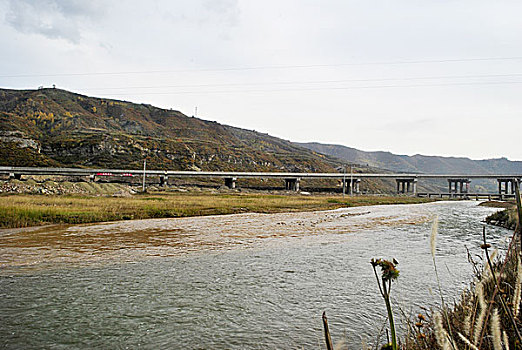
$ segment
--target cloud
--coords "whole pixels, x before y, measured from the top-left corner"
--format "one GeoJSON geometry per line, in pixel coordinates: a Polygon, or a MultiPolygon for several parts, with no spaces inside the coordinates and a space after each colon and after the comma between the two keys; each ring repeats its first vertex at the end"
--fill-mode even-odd
{"type": "Polygon", "coordinates": [[[5,17],[6,23],[21,33],[36,34],[42,35],[50,39],[63,39],[73,43],[78,43],[82,38],[81,24],[87,21],[91,22],[103,14],[102,8],[98,1],[91,0],[87,1],[77,0],[7,0],[8,10],[5,17]]]}
{"type": "Polygon", "coordinates": [[[238,2],[237,0],[204,0],[204,6],[209,12],[217,14],[221,20],[230,25],[234,26],[238,24],[240,14],[238,2]]]}

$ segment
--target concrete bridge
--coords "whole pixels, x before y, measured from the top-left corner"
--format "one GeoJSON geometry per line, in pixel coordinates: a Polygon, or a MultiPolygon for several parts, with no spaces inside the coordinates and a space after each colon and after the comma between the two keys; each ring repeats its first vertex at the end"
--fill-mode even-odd
{"type": "Polygon", "coordinates": [[[181,171],[130,169],[106,169],[72,168],[24,167],[5,167],[0,167],[0,174],[12,178],[19,179],[23,176],[34,175],[46,175],[83,177],[89,181],[93,181],[97,178],[126,177],[157,177],[161,185],[167,185],[169,177],[176,178],[223,178],[226,186],[234,189],[238,178],[255,178],[262,179],[273,178],[284,179],[285,189],[292,191],[299,191],[301,179],[336,179],[340,180],[344,188],[349,188],[351,193],[360,193],[359,182],[363,179],[395,179],[397,186],[397,194],[406,194],[417,195],[417,184],[420,179],[446,179],[448,183],[448,195],[458,197],[469,193],[471,179],[493,179],[498,181],[498,195],[513,195],[515,191],[515,182],[521,183],[522,174],[501,175],[497,174],[464,174],[460,175],[446,174],[415,174],[393,173],[355,173],[351,174],[337,173],[301,173],[279,172],[227,172],[205,171],[181,171]]]}

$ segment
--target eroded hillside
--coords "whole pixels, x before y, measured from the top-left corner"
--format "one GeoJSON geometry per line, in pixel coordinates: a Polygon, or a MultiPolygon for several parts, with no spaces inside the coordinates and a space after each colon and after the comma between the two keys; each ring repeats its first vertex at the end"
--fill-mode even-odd
{"type": "Polygon", "coordinates": [[[287,141],[256,132],[232,127],[187,116],[178,111],[162,109],[149,105],[85,96],[58,89],[20,90],[4,90],[0,91],[0,138],[2,142],[0,153],[0,164],[14,166],[72,166],[133,168],[140,166],[145,158],[150,167],[175,170],[295,171],[299,172],[334,171],[338,164],[334,159],[297,146],[287,141]]]}

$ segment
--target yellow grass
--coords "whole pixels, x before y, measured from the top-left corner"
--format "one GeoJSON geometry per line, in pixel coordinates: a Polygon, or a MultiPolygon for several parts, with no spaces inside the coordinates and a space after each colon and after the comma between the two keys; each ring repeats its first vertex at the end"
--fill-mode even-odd
{"type": "Polygon", "coordinates": [[[354,206],[381,204],[419,203],[427,202],[427,199],[404,197],[383,197],[361,196],[354,197],[326,196],[282,195],[258,194],[213,194],[175,193],[160,193],[156,194],[136,195],[128,198],[108,197],[74,196],[14,195],[0,196],[0,227],[22,227],[33,226],[51,223],[82,223],[136,219],[178,217],[254,212],[270,213],[279,212],[323,210],[354,206]]]}

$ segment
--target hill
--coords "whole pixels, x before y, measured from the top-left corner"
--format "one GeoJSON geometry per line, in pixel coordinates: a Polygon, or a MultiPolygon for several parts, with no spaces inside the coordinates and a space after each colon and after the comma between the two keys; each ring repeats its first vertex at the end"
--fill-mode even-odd
{"type": "MultiPolygon", "coordinates": [[[[354,172],[382,172],[387,170],[395,172],[436,173],[458,174],[463,173],[522,173],[522,162],[512,162],[506,159],[478,160],[459,158],[396,155],[388,152],[366,152],[344,146],[313,143],[299,144],[254,131],[242,129],[188,116],[178,111],[158,108],[147,104],[137,104],[125,101],[86,96],[59,89],[18,90],[0,89],[0,165],[11,166],[48,166],[126,168],[140,168],[146,158],[149,169],[229,171],[332,172],[342,171],[342,167],[348,163],[363,164],[354,172]]],[[[388,192],[394,189],[394,181],[381,180],[371,181],[364,181],[361,188],[371,192],[388,192]]],[[[446,186],[443,181],[433,181],[420,184],[420,189],[431,191],[443,190],[446,186]]],[[[474,182],[474,186],[486,186],[493,190],[494,182],[474,182]]]]}
{"type": "Polygon", "coordinates": [[[162,109],[148,105],[108,99],[90,97],[58,89],[18,90],[0,89],[0,164],[14,166],[64,166],[85,167],[140,168],[146,158],[149,168],[176,170],[268,171],[313,172],[334,172],[339,162],[333,158],[316,153],[287,141],[254,131],[241,129],[187,116],[178,111],[162,109]]]}

